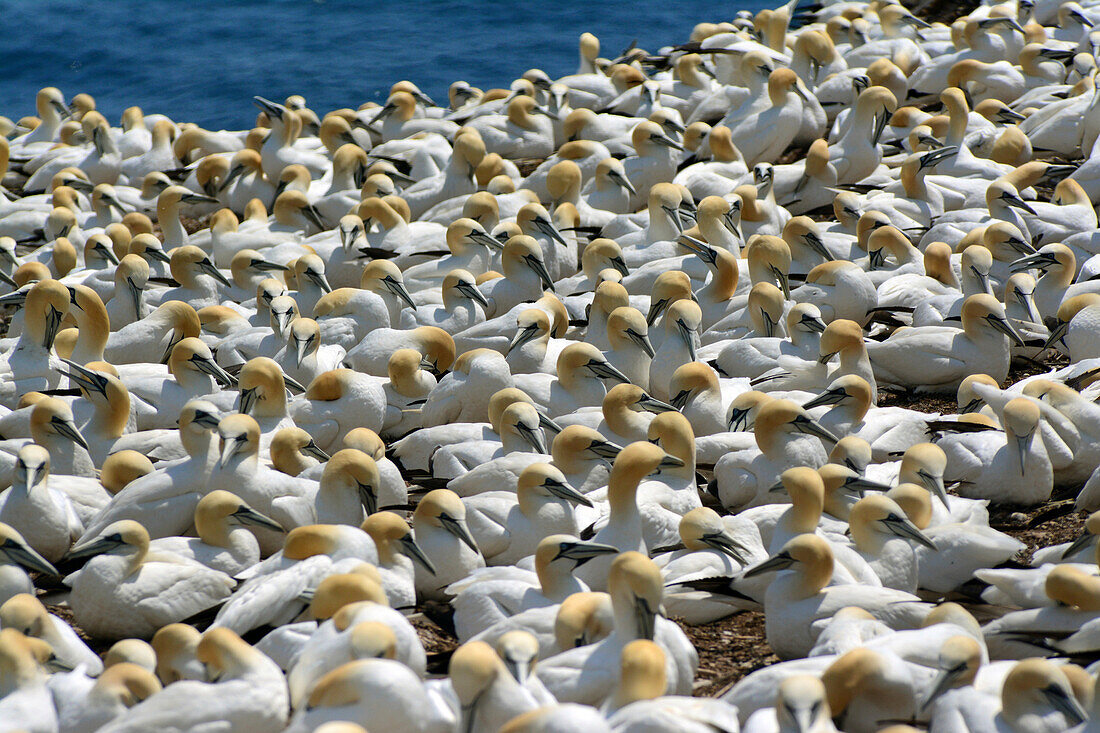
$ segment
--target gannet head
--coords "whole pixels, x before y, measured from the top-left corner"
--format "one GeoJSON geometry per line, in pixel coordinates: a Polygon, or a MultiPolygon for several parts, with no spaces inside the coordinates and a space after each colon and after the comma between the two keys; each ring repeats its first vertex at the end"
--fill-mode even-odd
{"type": "MultiPolygon", "coordinates": [[[[38,444],[49,442],[48,435],[56,435],[77,445],[88,451],[88,444],[76,426],[71,408],[64,402],[54,397],[47,397],[34,404],[30,418],[31,435],[38,444]]],[[[38,471],[42,470],[41,453],[28,453],[28,457],[32,456],[38,471]]],[[[49,465],[48,456],[44,467],[47,472],[49,465]]],[[[45,451],[44,447],[38,450],[45,451]]]]}
{"type": "Polygon", "coordinates": [[[52,576],[56,576],[58,572],[51,564],[36,551],[29,546],[17,530],[9,525],[0,522],[0,562],[14,564],[26,569],[52,576]]]}
{"type": "Polygon", "coordinates": [[[633,638],[652,640],[657,616],[663,614],[663,583],[659,569],[651,560],[640,553],[631,551],[622,553],[611,562],[608,579],[608,590],[611,597],[616,623],[616,629],[621,629],[633,638]]]}
{"type": "Polygon", "coordinates": [[[685,514],[679,524],[679,534],[687,550],[697,551],[711,549],[728,556],[740,564],[745,565],[750,550],[729,533],[722,522],[721,517],[713,510],[707,507],[698,507],[685,514]]]}
{"type": "Polygon", "coordinates": [[[373,458],[356,449],[346,448],[336,452],[326,463],[321,479],[322,490],[347,491],[354,491],[368,516],[377,512],[377,500],[381,479],[377,465],[373,458]]]}
{"type": "Polygon", "coordinates": [[[429,526],[443,530],[451,534],[475,552],[479,552],[477,545],[466,524],[466,509],[458,495],[447,489],[438,489],[430,492],[422,498],[413,514],[413,527],[429,526]]]}
{"type": "Polygon", "coordinates": [[[857,547],[875,549],[888,536],[893,536],[914,541],[933,550],[937,549],[934,543],[920,531],[896,502],[884,495],[872,494],[860,499],[851,510],[849,523],[852,535],[857,547]]]}
{"type": "MultiPolygon", "coordinates": [[[[256,357],[245,363],[238,375],[237,385],[240,393],[237,402],[238,411],[246,415],[254,413],[262,417],[279,416],[285,413],[286,397],[286,389],[285,378],[281,368],[275,361],[266,357],[256,357]]],[[[275,305],[273,300],[273,313],[275,313],[275,305]]]]}
{"type": "Polygon", "coordinates": [[[147,530],[138,522],[131,520],[120,520],[109,525],[95,538],[75,544],[66,555],[67,560],[109,554],[130,556],[132,565],[137,568],[147,553],[150,539],[147,530]]]}
{"type": "Polygon", "coordinates": [[[434,575],[436,571],[433,565],[415,541],[411,528],[407,522],[395,513],[387,511],[380,511],[367,517],[361,528],[371,536],[378,549],[380,560],[384,565],[392,562],[393,552],[400,552],[421,565],[430,573],[434,575]]]}
{"type": "Polygon", "coordinates": [[[343,631],[351,620],[353,613],[339,614],[340,611],[354,604],[365,602],[388,606],[388,601],[381,584],[381,578],[376,567],[367,563],[360,563],[354,572],[329,575],[318,584],[310,604],[310,615],[317,620],[332,618],[338,630],[343,631]]]}
{"type": "Polygon", "coordinates": [[[921,711],[926,710],[940,696],[949,689],[972,684],[982,663],[982,647],[976,640],[968,636],[959,635],[948,638],[941,647],[937,664],[937,675],[928,694],[921,704],[921,711]]]}
{"type": "Polygon", "coordinates": [[[197,504],[194,515],[195,527],[199,537],[209,544],[220,544],[216,541],[228,542],[228,528],[232,525],[262,527],[279,533],[286,531],[278,523],[253,509],[245,502],[235,495],[227,491],[215,490],[204,496],[197,504]]]}
{"type": "Polygon", "coordinates": [[[636,639],[623,646],[620,658],[620,679],[618,687],[606,706],[608,712],[618,709],[635,701],[656,699],[665,692],[666,686],[665,654],[659,645],[647,639],[636,639]]]}
{"type": "Polygon", "coordinates": [[[120,664],[133,664],[151,673],[156,671],[156,652],[148,642],[138,639],[124,639],[114,643],[105,653],[103,659],[105,669],[120,664]]]}
{"type": "Polygon", "coordinates": [[[1088,716],[1074,696],[1067,677],[1053,664],[1045,659],[1025,659],[1017,663],[1005,678],[1002,689],[1002,702],[1003,714],[1011,720],[1036,711],[1053,711],[1063,714],[1070,726],[1083,722],[1088,716]]]}
{"type": "Polygon", "coordinates": [[[258,454],[260,434],[260,429],[256,420],[249,415],[239,413],[226,416],[219,421],[217,428],[221,443],[221,456],[220,465],[224,467],[236,456],[252,457],[258,454]]]}
{"type": "Polygon", "coordinates": [[[561,604],[554,625],[554,635],[557,645],[563,650],[594,643],[611,633],[614,622],[610,596],[602,592],[578,592],[570,595],[561,604]]]}
{"type": "Polygon", "coordinates": [[[649,360],[656,354],[648,335],[648,325],[644,316],[635,308],[627,306],[617,308],[610,313],[607,320],[607,333],[608,339],[613,349],[633,348],[640,350],[649,360]]]}

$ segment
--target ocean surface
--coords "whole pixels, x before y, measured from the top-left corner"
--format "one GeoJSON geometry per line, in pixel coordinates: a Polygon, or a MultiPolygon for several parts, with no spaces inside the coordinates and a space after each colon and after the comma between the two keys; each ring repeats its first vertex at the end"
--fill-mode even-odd
{"type": "Polygon", "coordinates": [[[579,33],[590,30],[601,39],[601,55],[612,59],[636,39],[639,46],[654,51],[664,45],[686,41],[696,22],[727,20],[739,9],[757,10],[770,3],[760,0],[715,3],[711,0],[648,0],[644,2],[584,0],[538,2],[430,0],[363,2],[335,0],[0,0],[0,16],[5,38],[0,47],[0,113],[13,119],[34,113],[34,94],[41,86],[58,86],[68,99],[80,92],[90,93],[109,120],[116,125],[122,110],[131,105],[213,129],[249,128],[256,118],[251,96],[259,95],[278,100],[300,93],[320,116],[330,109],[384,100],[392,83],[407,78],[443,105],[449,83],[461,79],[481,88],[504,87],[530,67],[539,67],[554,78],[576,71],[579,33]]]}

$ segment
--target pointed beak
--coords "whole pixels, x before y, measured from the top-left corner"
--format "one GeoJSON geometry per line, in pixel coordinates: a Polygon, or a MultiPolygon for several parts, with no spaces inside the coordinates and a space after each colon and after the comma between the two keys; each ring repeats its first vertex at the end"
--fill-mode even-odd
{"type": "Polygon", "coordinates": [[[666,310],[670,302],[668,298],[661,298],[656,300],[652,301],[647,316],[647,325],[652,326],[660,315],[666,310]]]}
{"type": "Polygon", "coordinates": [[[655,356],[655,351],[647,334],[636,332],[633,328],[628,328],[625,332],[628,338],[638,346],[651,359],[655,356]]]}
{"type": "Polygon", "coordinates": [[[614,380],[619,383],[629,383],[630,379],[610,363],[605,360],[600,361],[592,358],[585,366],[594,376],[600,379],[614,380]]]}
{"type": "Polygon", "coordinates": [[[540,216],[534,219],[534,223],[537,229],[545,235],[549,237],[563,246],[568,246],[565,240],[549,220],[540,216]]]}
{"type": "Polygon", "coordinates": [[[307,270],[305,274],[306,278],[317,286],[323,293],[330,293],[332,289],[323,272],[316,272],[312,270],[307,270]]]}
{"type": "Polygon", "coordinates": [[[536,453],[543,454],[548,454],[542,434],[539,428],[531,428],[521,423],[516,425],[516,429],[522,439],[531,446],[536,453]]]}
{"type": "Polygon", "coordinates": [[[252,409],[259,398],[258,393],[256,388],[246,388],[240,390],[236,406],[238,412],[245,414],[250,414],[252,409]]]}
{"type": "Polygon", "coordinates": [[[1061,559],[1064,560],[1081,551],[1097,541],[1097,535],[1092,534],[1091,532],[1085,531],[1070,544],[1066,548],[1061,555],[1061,559]]]}
{"type": "Polygon", "coordinates": [[[577,567],[592,559],[601,555],[617,554],[621,551],[610,545],[591,542],[578,541],[576,542],[565,542],[561,543],[558,554],[553,559],[564,558],[573,560],[577,567]]]}
{"type": "Polygon", "coordinates": [[[671,397],[669,402],[671,406],[678,410],[682,410],[686,406],[692,395],[692,390],[686,389],[682,389],[675,395],[671,397]]]}
{"type": "Polygon", "coordinates": [[[276,119],[282,119],[283,115],[286,110],[283,106],[270,101],[262,97],[254,96],[253,98],[254,104],[270,116],[276,119]]]}
{"type": "Polygon", "coordinates": [[[126,278],[125,283],[136,317],[140,320],[143,316],[143,303],[142,299],[143,289],[130,278],[126,278]]]}
{"type": "Polygon", "coordinates": [[[1019,209],[1033,215],[1037,215],[1036,211],[1026,202],[1018,196],[1010,194],[1005,194],[1001,198],[1007,206],[1019,209]]]}
{"type": "Polygon", "coordinates": [[[1012,342],[1021,347],[1025,345],[1024,339],[1010,323],[1005,318],[989,314],[986,319],[992,327],[1008,336],[1012,342]]]}
{"type": "Polygon", "coordinates": [[[323,450],[312,440],[301,449],[302,454],[310,455],[321,462],[327,462],[330,458],[329,454],[323,450]]]}
{"type": "Polygon", "coordinates": [[[242,525],[248,525],[261,527],[282,533],[286,531],[281,525],[268,517],[254,510],[247,506],[243,505],[230,515],[238,522],[242,525]]]}
{"type": "Polygon", "coordinates": [[[416,306],[411,296],[403,282],[390,275],[388,275],[382,279],[382,282],[389,291],[411,308],[415,310],[416,306]]]}
{"type": "Polygon", "coordinates": [[[836,388],[834,389],[826,390],[802,405],[803,409],[808,410],[818,406],[833,405],[838,404],[849,396],[843,388],[836,388]]]}
{"type": "Polygon", "coordinates": [[[205,259],[199,263],[200,271],[210,276],[223,285],[227,287],[232,287],[232,284],[214,265],[209,259],[205,259]]]}
{"type": "Polygon", "coordinates": [[[587,450],[600,458],[612,463],[621,451],[621,447],[607,441],[595,441],[588,446],[587,450]]]}
{"type": "Polygon", "coordinates": [[[296,365],[300,368],[305,359],[309,354],[310,346],[315,342],[315,337],[311,335],[311,336],[305,339],[299,339],[296,337],[293,338],[295,346],[296,358],[296,365]]]}
{"type": "Polygon", "coordinates": [[[1052,685],[1041,690],[1044,697],[1052,707],[1065,715],[1069,722],[1073,725],[1085,722],[1088,716],[1074,696],[1065,692],[1062,688],[1052,685]]]}
{"type": "Polygon", "coordinates": [[[696,350],[695,345],[696,331],[693,329],[680,318],[676,323],[678,332],[688,351],[690,363],[696,361],[696,350]]]}
{"type": "Polygon", "coordinates": [[[369,516],[377,512],[377,494],[373,486],[357,481],[357,489],[360,501],[365,511],[367,516],[369,516]]]}
{"type": "Polygon", "coordinates": [[[955,682],[960,676],[962,672],[962,668],[955,669],[940,669],[934,680],[929,692],[927,696],[921,704],[919,709],[919,713],[923,713],[941,696],[948,690],[952,688],[955,682]]]}
{"type": "Polygon", "coordinates": [[[1021,476],[1024,476],[1026,471],[1026,463],[1031,443],[1034,435],[1034,430],[1024,435],[1017,435],[1015,438],[1019,454],[1019,465],[1021,476]]]}
{"type": "Polygon", "coordinates": [[[432,575],[436,575],[437,572],[435,567],[416,542],[412,534],[409,533],[400,539],[400,543],[402,552],[416,563],[418,563],[432,575]]]}
{"type": "Polygon", "coordinates": [[[12,562],[26,569],[56,577],[58,573],[54,566],[50,563],[31,547],[23,543],[19,543],[12,539],[7,539],[0,547],[0,554],[4,555],[12,562]]]}
{"type": "Polygon", "coordinates": [[[656,414],[664,412],[672,412],[679,411],[673,405],[666,403],[653,397],[647,393],[643,393],[642,397],[637,401],[637,405],[646,411],[656,414]]]}
{"type": "Polygon", "coordinates": [[[585,496],[567,483],[552,478],[544,481],[543,486],[551,495],[574,504],[589,507],[593,506],[592,502],[585,496]]]}
{"type": "Polygon", "coordinates": [[[98,538],[85,545],[72,547],[62,560],[69,560],[92,557],[110,552],[124,544],[117,534],[112,536],[98,538]]]}
{"type": "Polygon", "coordinates": [[[936,545],[913,524],[913,523],[904,517],[892,516],[882,521],[883,525],[893,534],[898,537],[914,541],[934,551],[938,549],[936,545]]]}
{"type": "Polygon", "coordinates": [[[222,444],[223,447],[220,462],[220,467],[225,467],[234,456],[242,452],[247,442],[247,438],[242,435],[228,438],[222,437],[222,444]]]}
{"type": "Polygon", "coordinates": [[[65,420],[58,417],[54,417],[51,423],[55,432],[79,446],[86,451],[90,451],[88,444],[72,420],[65,420]]]}
{"type": "Polygon", "coordinates": [[[787,552],[782,552],[746,570],[743,576],[745,578],[751,578],[769,572],[777,571],[789,568],[793,565],[795,561],[787,552]]]}
{"type": "Polygon", "coordinates": [[[814,436],[831,443],[835,444],[839,442],[838,438],[812,418],[800,415],[792,423],[796,430],[805,434],[814,436]]]}
{"type": "Polygon", "coordinates": [[[747,558],[751,551],[727,532],[722,532],[706,534],[701,537],[700,541],[721,553],[726,555],[743,566],[747,564],[748,560],[747,558]]]}
{"type": "Polygon", "coordinates": [[[945,507],[949,509],[948,497],[942,476],[935,476],[922,469],[916,472],[923,485],[933,494],[938,497],[945,507]]]}
{"type": "Polygon", "coordinates": [[[191,361],[194,366],[200,371],[207,374],[212,377],[223,386],[230,387],[236,383],[233,377],[212,359],[197,354],[192,356],[191,361]]]}
{"type": "Polygon", "coordinates": [[[615,169],[608,172],[608,177],[615,183],[629,192],[632,196],[636,196],[637,192],[632,184],[625,175],[615,169]]]}
{"type": "Polygon", "coordinates": [[[537,324],[532,324],[520,329],[510,343],[506,352],[506,356],[516,349],[521,347],[525,344],[530,342],[539,336],[539,328],[537,324]]]}
{"type": "Polygon", "coordinates": [[[50,304],[49,311],[46,315],[46,320],[43,338],[43,347],[48,350],[52,349],[56,336],[60,329],[63,316],[64,315],[50,304]]]}
{"type": "Polygon", "coordinates": [[[439,520],[445,530],[460,540],[476,553],[481,553],[477,546],[476,542],[463,522],[456,520],[446,513],[439,514],[439,520]]]}
{"type": "Polygon", "coordinates": [[[554,284],[543,262],[539,259],[532,255],[526,255],[523,259],[530,268],[538,275],[546,289],[555,292],[554,284]]]}

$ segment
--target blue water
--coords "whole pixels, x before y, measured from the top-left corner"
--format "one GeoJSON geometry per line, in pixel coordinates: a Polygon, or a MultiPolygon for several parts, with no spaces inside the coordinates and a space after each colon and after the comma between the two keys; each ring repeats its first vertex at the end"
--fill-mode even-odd
{"type": "Polygon", "coordinates": [[[425,0],[366,2],[343,0],[17,0],[0,0],[0,26],[5,32],[0,49],[0,113],[14,119],[34,112],[34,93],[42,86],[55,85],[69,98],[79,92],[92,93],[100,110],[115,124],[123,108],[132,105],[211,128],[247,129],[257,113],[249,100],[256,94],[279,100],[298,92],[317,113],[384,99],[392,82],[407,78],[444,105],[448,84],[461,78],[480,88],[502,87],[535,65],[554,77],[576,71],[578,34],[587,30],[601,38],[601,56],[614,57],[636,37],[639,46],[652,51],[664,45],[686,41],[696,22],[727,20],[739,9],[757,10],[767,4],[761,0],[716,3],[711,0],[512,2],[505,0],[425,0]]]}

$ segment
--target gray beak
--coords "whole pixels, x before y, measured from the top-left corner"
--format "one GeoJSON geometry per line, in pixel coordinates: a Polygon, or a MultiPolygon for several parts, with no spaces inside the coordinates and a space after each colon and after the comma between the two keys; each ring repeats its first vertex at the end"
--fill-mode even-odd
{"type": "Polygon", "coordinates": [[[523,259],[526,263],[540,278],[545,288],[555,293],[554,283],[541,259],[539,259],[533,255],[525,255],[523,259]]]}
{"type": "Polygon", "coordinates": [[[796,430],[805,434],[814,436],[831,443],[835,444],[839,442],[838,438],[812,418],[800,415],[792,423],[796,430]]]}
{"type": "Polygon", "coordinates": [[[540,216],[532,220],[538,230],[563,246],[567,246],[567,243],[550,221],[540,216]]]}
{"type": "Polygon", "coordinates": [[[250,414],[252,409],[259,398],[256,388],[246,388],[240,390],[236,406],[238,412],[245,414],[250,414]]]}
{"type": "Polygon", "coordinates": [[[315,341],[315,336],[311,335],[310,337],[303,339],[294,338],[296,353],[296,365],[300,368],[305,359],[309,354],[310,347],[315,341]]]}
{"type": "Polygon", "coordinates": [[[842,388],[836,388],[834,389],[826,390],[809,401],[803,404],[802,408],[808,410],[815,407],[829,405],[835,405],[844,401],[848,396],[847,392],[842,388]]]}
{"type": "Polygon", "coordinates": [[[416,542],[412,534],[410,533],[402,537],[400,541],[402,552],[426,569],[430,574],[435,575],[437,570],[416,542]]]}
{"type": "Polygon", "coordinates": [[[589,499],[567,483],[552,478],[548,478],[543,482],[543,486],[551,495],[574,504],[592,507],[593,505],[589,499]]]}
{"type": "Polygon", "coordinates": [[[301,453],[312,456],[321,462],[327,462],[331,457],[312,440],[308,444],[301,449],[301,453]]]}
{"type": "Polygon", "coordinates": [[[901,538],[914,541],[934,551],[938,549],[934,543],[915,526],[912,522],[905,518],[894,514],[892,514],[880,522],[893,534],[901,538]]]}
{"type": "Polygon", "coordinates": [[[242,525],[248,525],[261,527],[282,533],[286,531],[282,526],[273,520],[247,506],[243,505],[230,515],[233,518],[242,525]]]}
{"type": "Polygon", "coordinates": [[[289,111],[284,106],[270,101],[262,97],[253,96],[254,104],[273,118],[281,120],[285,112],[289,111]]]}
{"type": "Polygon", "coordinates": [[[696,361],[696,350],[695,345],[696,331],[685,323],[681,318],[676,323],[678,332],[680,336],[685,344],[689,354],[689,361],[693,362],[696,361]]]}
{"type": "Polygon", "coordinates": [[[305,273],[306,278],[317,286],[322,292],[327,293],[331,292],[332,289],[323,272],[316,272],[312,270],[307,270],[305,273]]]}
{"type": "Polygon", "coordinates": [[[1059,687],[1052,685],[1040,691],[1052,707],[1064,714],[1071,724],[1075,725],[1086,721],[1088,716],[1074,696],[1067,693],[1059,687]]]}
{"type": "Polygon", "coordinates": [[[204,273],[212,277],[226,287],[232,287],[232,283],[219,271],[209,259],[205,259],[199,263],[199,270],[204,273]]]}
{"type": "Polygon", "coordinates": [[[203,357],[197,354],[191,357],[190,361],[198,370],[211,376],[218,382],[224,386],[231,387],[236,383],[233,377],[212,359],[203,357]]]}
{"type": "Polygon", "coordinates": [[[746,570],[743,576],[745,578],[751,578],[769,572],[782,570],[791,567],[795,561],[787,552],[781,552],[780,553],[746,570]]]}
{"type": "Polygon", "coordinates": [[[577,567],[592,559],[601,555],[612,554],[618,554],[619,550],[613,546],[591,542],[577,541],[575,542],[562,542],[559,546],[559,551],[554,559],[565,558],[575,561],[577,567]]]}
{"type": "Polygon", "coordinates": [[[629,383],[630,381],[621,371],[605,360],[603,362],[592,358],[585,366],[594,376],[600,379],[604,379],[613,380],[620,383],[629,383]]]}
{"type": "Polygon", "coordinates": [[[220,461],[220,466],[225,467],[235,455],[242,452],[247,442],[247,438],[243,435],[227,437],[222,436],[223,449],[220,461]]]}
{"type": "Polygon", "coordinates": [[[946,508],[949,508],[948,497],[942,476],[934,476],[923,469],[918,471],[918,476],[921,480],[921,483],[932,493],[938,497],[946,508]]]}
{"type": "Polygon", "coordinates": [[[415,309],[416,305],[403,282],[398,280],[392,276],[388,275],[381,281],[388,290],[411,308],[415,309]]]}
{"type": "Polygon", "coordinates": [[[744,566],[747,562],[747,554],[750,553],[749,549],[735,539],[728,532],[719,532],[703,535],[700,539],[700,541],[721,553],[726,555],[740,564],[744,566]]]}
{"type": "Polygon", "coordinates": [[[678,410],[672,405],[659,400],[645,392],[635,404],[643,409],[643,410],[657,414],[663,412],[673,412],[678,410]]]}
{"type": "Polygon", "coordinates": [[[1009,322],[1004,318],[989,314],[986,319],[992,327],[1008,336],[1012,342],[1021,347],[1025,345],[1023,338],[1009,322]]]}
{"type": "Polygon", "coordinates": [[[464,523],[457,520],[451,517],[446,513],[439,514],[439,520],[445,530],[460,540],[476,553],[481,554],[475,540],[469,532],[464,523]]]}
{"type": "Polygon", "coordinates": [[[39,572],[51,576],[57,576],[58,572],[51,563],[50,563],[32,548],[27,545],[8,538],[0,547],[0,554],[4,555],[12,562],[28,570],[39,572]]]}
{"type": "Polygon", "coordinates": [[[72,548],[66,555],[64,559],[69,560],[96,556],[110,552],[125,544],[122,540],[120,534],[116,533],[105,537],[101,537],[85,545],[72,548]]]}
{"type": "Polygon", "coordinates": [[[628,328],[625,332],[628,338],[644,351],[651,360],[656,353],[649,339],[647,334],[636,332],[633,328],[628,328]]]}
{"type": "Polygon", "coordinates": [[[43,338],[43,346],[48,350],[52,348],[57,334],[60,329],[61,323],[64,315],[50,304],[49,311],[46,316],[45,332],[43,338]]]}
{"type": "Polygon", "coordinates": [[[82,448],[86,451],[89,451],[89,446],[75,425],[72,420],[64,420],[55,416],[51,421],[54,431],[63,437],[68,439],[82,448]]]}
{"type": "Polygon", "coordinates": [[[539,328],[537,324],[531,324],[519,330],[509,345],[505,355],[509,354],[514,350],[539,337],[539,328]]]}
{"type": "Polygon", "coordinates": [[[521,438],[530,445],[535,452],[541,454],[548,454],[540,429],[530,427],[521,423],[517,423],[515,427],[521,438]]]}
{"type": "Polygon", "coordinates": [[[357,481],[357,489],[362,506],[363,506],[367,516],[374,514],[377,510],[377,495],[373,486],[366,484],[357,481]]]}

